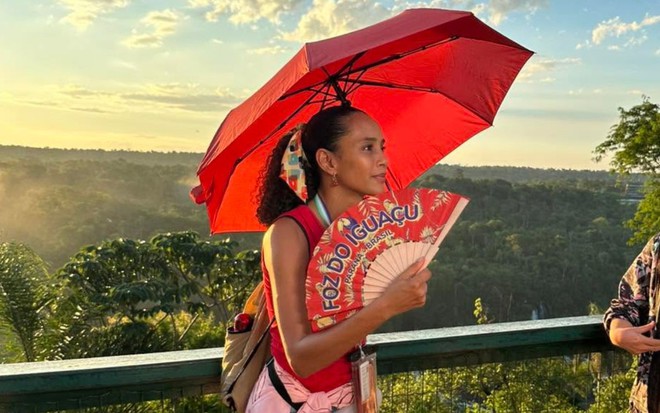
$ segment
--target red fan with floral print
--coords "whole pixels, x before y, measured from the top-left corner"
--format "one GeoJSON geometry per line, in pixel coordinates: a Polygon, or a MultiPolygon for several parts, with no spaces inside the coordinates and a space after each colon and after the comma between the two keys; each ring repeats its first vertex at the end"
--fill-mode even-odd
{"type": "Polygon", "coordinates": [[[441,243],[467,204],[468,199],[460,195],[444,191],[421,188],[411,188],[368,197],[339,216],[325,231],[315,249],[308,268],[306,282],[306,305],[313,332],[335,324],[347,318],[382,294],[392,280],[422,256],[427,264],[433,259],[441,243]]]}

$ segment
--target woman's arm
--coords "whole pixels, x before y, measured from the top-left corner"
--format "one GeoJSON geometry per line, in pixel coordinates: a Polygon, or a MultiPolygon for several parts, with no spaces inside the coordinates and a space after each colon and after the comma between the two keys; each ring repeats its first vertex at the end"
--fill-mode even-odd
{"type": "Polygon", "coordinates": [[[264,261],[271,278],[271,284],[275,313],[287,358],[294,371],[301,377],[306,377],[329,365],[350,351],[368,335],[393,316],[424,305],[426,298],[427,282],[430,277],[429,270],[421,270],[423,261],[414,265],[395,279],[380,297],[348,319],[327,330],[312,334],[305,303],[305,281],[309,258],[307,239],[297,223],[290,219],[279,219],[265,234],[263,247],[264,261]]]}

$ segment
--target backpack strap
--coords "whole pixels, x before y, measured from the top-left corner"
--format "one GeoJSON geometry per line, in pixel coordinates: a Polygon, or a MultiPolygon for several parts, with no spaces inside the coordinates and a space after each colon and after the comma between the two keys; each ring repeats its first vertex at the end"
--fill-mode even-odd
{"type": "Polygon", "coordinates": [[[237,383],[238,379],[243,373],[256,353],[262,343],[266,337],[270,332],[270,328],[275,320],[275,318],[270,320],[268,325],[263,332],[259,338],[256,344],[249,353],[248,357],[233,381],[228,388],[227,393],[231,394],[236,383],[237,383]]]}
{"type": "Polygon", "coordinates": [[[278,375],[275,369],[273,358],[267,364],[268,375],[273,386],[280,396],[285,402],[290,405],[293,411],[297,412],[301,408],[304,403],[300,402],[295,404],[291,399],[284,385],[278,375]]]}

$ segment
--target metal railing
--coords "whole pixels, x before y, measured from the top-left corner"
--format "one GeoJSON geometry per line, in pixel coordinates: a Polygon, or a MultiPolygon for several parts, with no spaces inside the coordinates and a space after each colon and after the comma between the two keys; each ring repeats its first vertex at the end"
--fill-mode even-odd
{"type": "MultiPolygon", "coordinates": [[[[206,349],[124,356],[0,365],[0,410],[13,413],[95,409],[89,411],[142,411],[137,407],[147,401],[160,406],[148,411],[223,411],[218,402],[202,403],[206,407],[186,408],[183,401],[194,396],[214,395],[218,390],[223,348],[206,349]],[[104,410],[97,410],[104,406],[110,406],[104,410]]],[[[561,356],[565,359],[576,355],[611,354],[613,349],[602,328],[599,316],[577,317],[379,334],[368,336],[368,344],[376,345],[378,352],[378,372],[384,397],[384,406],[392,405],[392,398],[396,396],[392,386],[400,375],[411,374],[414,380],[432,380],[431,376],[425,379],[424,372],[461,368],[561,356]]],[[[431,407],[432,411],[464,411],[466,401],[443,402],[447,395],[433,391],[435,400],[431,406],[449,406],[447,410],[443,407],[431,407]]],[[[413,409],[396,409],[391,411],[418,411],[413,409]]],[[[422,388],[435,385],[422,382],[422,388]]]]}

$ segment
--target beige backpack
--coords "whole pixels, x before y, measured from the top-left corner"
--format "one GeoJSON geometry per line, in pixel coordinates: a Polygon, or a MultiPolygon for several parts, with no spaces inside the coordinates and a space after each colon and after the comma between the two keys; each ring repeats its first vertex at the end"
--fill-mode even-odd
{"type": "Polygon", "coordinates": [[[244,332],[232,332],[228,329],[225,338],[224,355],[222,361],[221,388],[220,392],[224,404],[236,412],[243,413],[245,411],[250,394],[263,368],[270,357],[270,336],[269,331],[273,321],[268,318],[263,282],[260,282],[255,288],[246,302],[243,312],[249,314],[253,320],[251,329],[244,332]]]}

